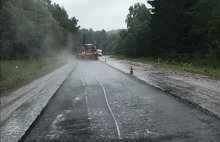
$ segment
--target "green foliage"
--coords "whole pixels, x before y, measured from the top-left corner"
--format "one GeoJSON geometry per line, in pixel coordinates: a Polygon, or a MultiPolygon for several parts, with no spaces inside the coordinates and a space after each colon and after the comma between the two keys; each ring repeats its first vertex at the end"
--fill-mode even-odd
{"type": "Polygon", "coordinates": [[[136,37],[137,37],[140,31],[144,29],[142,28],[147,25],[149,23],[150,17],[150,13],[149,11],[144,4],[136,3],[136,4],[130,7],[129,10],[129,14],[127,15],[126,24],[127,22],[127,27],[130,33],[131,33],[136,37]]]}
{"type": "Polygon", "coordinates": [[[77,26],[77,24],[78,20],[74,17],[73,17],[69,19],[68,16],[68,15],[66,11],[63,7],[61,7],[57,4],[52,4],[51,6],[50,2],[46,2],[46,5],[53,16],[58,22],[60,26],[67,30],[68,31],[74,34],[74,33],[78,32],[77,31],[80,27],[81,26],[77,26]]]}
{"type": "Polygon", "coordinates": [[[137,3],[129,8],[129,13],[126,18],[127,30],[121,30],[119,33],[120,36],[114,46],[116,46],[112,52],[119,55],[123,55],[131,57],[140,57],[161,58],[168,61],[185,62],[191,62],[200,66],[205,66],[209,68],[218,69],[220,68],[220,5],[220,1],[216,0],[193,0],[189,1],[183,0],[175,1],[177,0],[149,0],[148,2],[152,7],[151,12],[142,4],[137,3]]]}
{"type": "MultiPolygon", "coordinates": [[[[111,31],[107,32],[107,38],[103,33],[102,37],[106,37],[101,41],[105,41],[105,42],[101,44],[104,53],[123,55],[123,54],[131,57],[146,56],[144,55],[148,53],[148,44],[149,34],[150,26],[149,28],[150,18],[150,12],[146,7],[144,4],[136,3],[136,4],[130,7],[129,9],[129,13],[127,16],[126,21],[128,29],[124,29],[111,31]]],[[[87,42],[93,40],[95,35],[91,33],[95,33],[91,30],[88,30],[84,37],[84,41],[85,39],[88,40],[84,42],[87,42]]]]}
{"type": "Polygon", "coordinates": [[[158,63],[158,58],[145,57],[137,58],[133,58],[125,56],[121,56],[115,55],[111,57],[121,60],[127,60],[137,62],[148,64],[150,64],[160,66],[165,68],[169,68],[174,69],[181,70],[193,73],[197,73],[205,75],[214,77],[218,79],[220,78],[220,72],[219,68],[213,68],[209,66],[204,66],[200,64],[198,65],[196,62],[195,64],[193,63],[177,62],[173,60],[173,61],[164,60],[160,58],[158,63]]]}
{"type": "Polygon", "coordinates": [[[77,35],[72,34],[76,33],[79,27],[77,27],[77,20],[74,18],[68,19],[68,16],[65,10],[61,8],[57,4],[51,5],[51,0],[6,0],[1,5],[1,21],[0,25],[1,41],[1,50],[0,54],[1,60],[27,59],[42,58],[40,57],[50,56],[55,53],[59,52],[65,48],[74,48],[68,43],[73,43],[74,39],[77,35]],[[57,9],[53,9],[54,14],[56,12],[58,17],[62,19],[63,22],[68,23],[67,25],[63,25],[54,16],[51,10],[55,5],[57,9]]]}
{"type": "Polygon", "coordinates": [[[126,49],[125,43],[126,45],[126,40],[128,32],[129,31],[125,29],[121,29],[123,30],[120,30],[119,34],[119,38],[116,48],[115,54],[120,55],[126,55],[125,52],[125,47],[126,49]]]}
{"type": "Polygon", "coordinates": [[[128,32],[126,39],[126,45],[125,54],[132,57],[142,57],[146,54],[148,49],[147,49],[149,34],[150,27],[149,26],[150,21],[151,17],[150,16],[150,12],[146,7],[144,4],[137,3],[135,4],[129,8],[129,14],[127,15],[126,24],[127,22],[128,32]]]}
{"type": "Polygon", "coordinates": [[[114,53],[122,55],[123,54],[132,57],[141,57],[145,56],[148,52],[149,31],[150,29],[149,25],[151,17],[150,16],[150,12],[146,7],[144,4],[137,3],[135,4],[129,8],[129,15],[128,13],[126,20],[128,30],[121,30],[119,34],[120,36],[116,46],[114,49],[115,49],[114,53]]]}
{"type": "Polygon", "coordinates": [[[57,59],[59,58],[43,58],[45,59],[35,60],[31,61],[33,62],[27,61],[23,61],[19,60],[15,61],[1,61],[0,72],[0,90],[1,92],[12,88],[15,87],[17,87],[29,82],[37,77],[44,75],[53,70],[57,68],[58,68],[64,64],[64,62],[60,60],[57,59]]]}
{"type": "Polygon", "coordinates": [[[107,41],[106,41],[104,46],[103,44],[104,53],[114,54],[115,52],[118,53],[119,51],[117,50],[119,37],[120,37],[119,32],[119,30],[114,30],[116,31],[111,31],[107,32],[107,41]]]}
{"type": "Polygon", "coordinates": [[[186,62],[191,61],[196,62],[202,65],[207,65],[215,67],[219,67],[220,63],[219,41],[220,41],[219,13],[220,9],[219,1],[213,0],[197,0],[187,1],[183,0],[179,1],[172,1],[155,0],[148,2],[153,6],[152,15],[151,28],[152,26],[151,33],[150,46],[153,57],[160,57],[164,58],[168,60],[173,60],[186,62]]]}
{"type": "Polygon", "coordinates": [[[85,29],[81,29],[81,33],[83,41],[83,44],[96,44],[100,46],[100,48],[104,48],[103,46],[107,40],[107,35],[105,30],[104,29],[101,31],[94,31],[90,28],[89,30],[85,29]]]}
{"type": "Polygon", "coordinates": [[[193,39],[195,42],[193,47],[195,51],[195,54],[196,58],[204,60],[205,58],[209,60],[211,58],[220,60],[220,16],[219,18],[220,12],[220,2],[214,0],[210,1],[206,0],[199,0],[197,4],[197,5],[194,6],[194,10],[192,14],[194,19],[193,23],[193,27],[191,30],[191,35],[193,39]]]}
{"type": "Polygon", "coordinates": [[[193,57],[189,55],[187,59],[185,57],[188,53],[192,53],[192,43],[191,39],[188,35],[190,30],[192,26],[192,17],[190,14],[192,10],[192,6],[196,3],[196,0],[187,1],[183,0],[177,1],[171,1],[155,0],[153,1],[149,1],[153,8],[152,12],[153,12],[152,16],[151,27],[152,27],[151,34],[152,34],[150,47],[153,53],[154,58],[155,57],[159,57],[181,60],[187,60],[193,57]]]}

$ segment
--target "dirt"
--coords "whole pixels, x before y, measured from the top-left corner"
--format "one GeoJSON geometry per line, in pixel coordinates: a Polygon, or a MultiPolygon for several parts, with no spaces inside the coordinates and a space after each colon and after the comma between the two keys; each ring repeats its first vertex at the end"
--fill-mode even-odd
{"type": "MultiPolygon", "coordinates": [[[[108,56],[102,56],[99,60],[125,73],[129,74],[132,65],[134,73],[133,76],[174,96],[179,99],[214,115],[220,117],[220,80],[212,78],[207,76],[180,71],[172,69],[163,68],[159,66],[139,63],[122,60],[117,60],[108,56]]],[[[56,91],[67,77],[69,73],[73,70],[76,64],[72,62],[53,72],[13,92],[6,96],[1,96],[1,141],[18,141],[29,127],[31,124],[38,116],[42,110],[56,91]]]]}
{"type": "Polygon", "coordinates": [[[134,62],[122,60],[117,60],[108,56],[104,56],[99,60],[125,73],[129,73],[132,65],[134,73],[133,76],[141,80],[146,82],[151,85],[156,87],[178,98],[179,99],[207,112],[219,117],[220,117],[220,80],[210,77],[198,74],[191,73],[184,71],[179,71],[179,70],[163,68],[157,65],[152,65],[134,62]]]}
{"type": "Polygon", "coordinates": [[[47,104],[53,95],[62,84],[76,65],[76,62],[72,61],[72,63],[69,63],[45,76],[42,77],[25,86],[24,86],[17,90],[5,96],[1,96],[1,141],[17,141],[23,136],[26,131],[41,112],[42,110],[47,104]]]}

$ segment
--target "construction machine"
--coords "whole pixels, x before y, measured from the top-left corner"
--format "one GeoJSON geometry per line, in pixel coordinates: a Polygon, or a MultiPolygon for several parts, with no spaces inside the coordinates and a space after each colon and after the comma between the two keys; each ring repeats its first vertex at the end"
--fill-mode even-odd
{"type": "Polygon", "coordinates": [[[98,60],[98,58],[97,45],[91,44],[85,44],[84,46],[79,49],[77,54],[78,58],[85,59],[91,59],[98,60]]]}

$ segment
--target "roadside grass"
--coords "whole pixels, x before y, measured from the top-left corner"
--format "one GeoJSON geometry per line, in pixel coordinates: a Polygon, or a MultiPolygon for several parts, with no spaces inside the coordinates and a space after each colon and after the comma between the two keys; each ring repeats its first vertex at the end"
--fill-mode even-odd
{"type": "Polygon", "coordinates": [[[60,67],[65,64],[64,61],[59,60],[55,58],[45,58],[45,59],[29,61],[20,61],[22,60],[16,61],[1,61],[0,74],[0,89],[1,93],[3,93],[9,90],[19,87],[28,83],[32,81],[37,78],[47,74],[48,73],[60,67]]]}
{"type": "Polygon", "coordinates": [[[212,77],[219,79],[220,79],[220,70],[219,68],[215,68],[207,66],[203,66],[190,63],[186,63],[171,61],[173,62],[165,61],[160,59],[150,58],[132,58],[124,56],[113,55],[112,58],[115,58],[121,60],[125,60],[137,62],[148,64],[157,65],[162,66],[160,67],[175,69],[189,72],[193,73],[200,74],[212,77]]]}

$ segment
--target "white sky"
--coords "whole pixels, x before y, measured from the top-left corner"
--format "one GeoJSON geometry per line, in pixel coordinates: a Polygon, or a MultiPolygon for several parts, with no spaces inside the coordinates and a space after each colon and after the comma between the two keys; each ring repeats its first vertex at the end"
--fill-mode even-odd
{"type": "Polygon", "coordinates": [[[52,0],[52,2],[54,2],[58,4],[62,7],[63,6],[67,12],[70,18],[71,17],[75,17],[79,20],[77,24],[81,26],[81,28],[85,28],[87,29],[91,28],[94,30],[100,30],[105,29],[106,31],[118,29],[126,28],[126,24],[125,21],[126,17],[129,12],[128,10],[130,6],[131,6],[138,2],[143,3],[148,7],[151,7],[147,4],[147,0],[52,0]]]}

